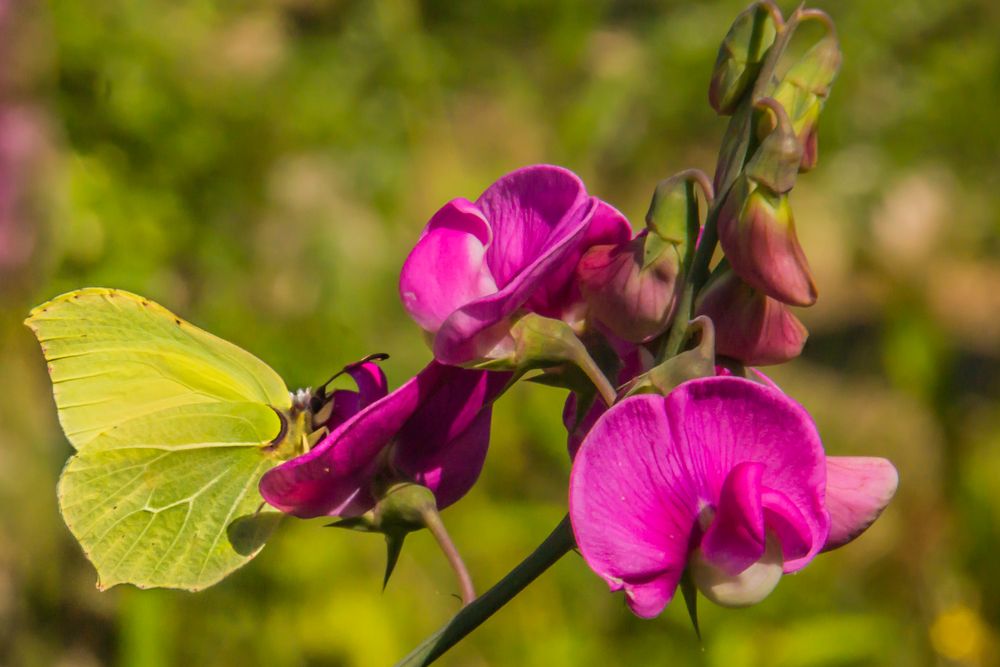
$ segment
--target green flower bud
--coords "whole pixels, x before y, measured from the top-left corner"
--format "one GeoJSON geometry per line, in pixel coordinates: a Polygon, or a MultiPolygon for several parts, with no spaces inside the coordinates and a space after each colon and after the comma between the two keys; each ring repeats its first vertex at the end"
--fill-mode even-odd
{"type": "Polygon", "coordinates": [[[690,169],[658,182],[645,218],[647,229],[660,239],[675,246],[678,253],[683,257],[687,249],[695,244],[700,228],[700,220],[698,200],[694,188],[695,183],[700,188],[707,202],[712,203],[713,191],[709,178],[700,170],[690,169]]]}
{"type": "Polygon", "coordinates": [[[791,66],[774,88],[772,96],[787,112],[799,143],[803,148],[801,171],[807,171],[815,166],[818,158],[818,143],[817,130],[818,118],[839,69],[842,58],[838,40],[832,22],[827,15],[821,12],[812,10],[804,13],[803,20],[817,20],[823,23],[828,32],[791,66]]]}
{"type": "Polygon", "coordinates": [[[765,135],[757,149],[745,167],[745,173],[751,179],[773,191],[780,194],[790,191],[794,185],[799,168],[802,162],[803,148],[798,139],[791,121],[784,108],[772,98],[763,98],[756,103],[755,107],[764,111],[761,126],[765,135]]]}
{"type": "Polygon", "coordinates": [[[720,115],[731,115],[741,99],[750,88],[756,79],[765,55],[774,42],[777,33],[776,16],[780,21],[780,13],[771,2],[757,2],[738,16],[721,44],[709,87],[709,102],[720,115]]]}

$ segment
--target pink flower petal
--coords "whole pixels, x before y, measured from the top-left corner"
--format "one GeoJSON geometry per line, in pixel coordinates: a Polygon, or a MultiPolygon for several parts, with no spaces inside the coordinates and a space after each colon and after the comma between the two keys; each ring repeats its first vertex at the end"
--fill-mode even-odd
{"type": "Polygon", "coordinates": [[[404,306],[417,323],[426,331],[436,332],[447,317],[459,307],[482,296],[497,292],[497,286],[485,262],[485,256],[491,240],[491,227],[477,207],[463,198],[448,203],[434,215],[421,238],[406,260],[402,269],[399,289],[404,306]]]}
{"type": "Polygon", "coordinates": [[[409,313],[422,328],[434,335],[433,350],[438,361],[458,365],[489,357],[496,349],[504,353],[513,316],[522,309],[548,317],[567,318],[581,310],[582,300],[573,280],[575,267],[585,243],[612,242],[631,233],[627,221],[613,208],[587,195],[579,178],[568,170],[550,165],[533,165],[504,176],[486,190],[475,204],[456,199],[434,217],[404,266],[399,291],[409,313]]]}
{"type": "Polygon", "coordinates": [[[643,395],[625,399],[600,417],[577,452],[570,481],[570,514],[580,550],[588,564],[615,590],[624,588],[629,599],[644,614],[654,614],[670,600],[674,589],[663,589],[662,582],[676,579],[683,570],[691,548],[700,547],[708,557],[732,572],[753,563],[763,555],[766,531],[773,531],[782,543],[787,572],[806,564],[826,542],[830,518],[823,501],[826,484],[826,460],[814,424],[803,408],[776,389],[736,377],[711,377],[685,382],[667,396],[643,395]],[[707,508],[714,517],[702,538],[697,518],[707,508]]]}
{"type": "Polygon", "coordinates": [[[887,459],[870,457],[826,457],[827,473],[826,502],[831,518],[831,528],[824,550],[831,550],[843,545],[860,535],[880,514],[893,496],[898,485],[898,472],[887,459]]]}
{"type": "Polygon", "coordinates": [[[509,374],[467,370],[432,362],[415,377],[391,393],[352,416],[309,452],[271,469],[261,479],[260,492],[268,503],[283,511],[305,518],[324,515],[353,516],[363,513],[373,506],[372,488],[377,475],[395,472],[425,483],[435,494],[441,507],[455,501],[468,490],[479,474],[488,444],[490,405],[509,379],[509,374]]]}
{"type": "Polygon", "coordinates": [[[582,182],[572,171],[556,166],[543,164],[526,167],[507,174],[489,187],[476,201],[476,205],[491,227],[494,239],[487,252],[487,260],[499,288],[505,287],[528,267],[540,260],[553,248],[560,245],[569,237],[584,231],[581,224],[589,211],[589,200],[582,182]]]}
{"type": "Polygon", "coordinates": [[[607,412],[598,420],[578,452],[573,465],[570,483],[570,513],[577,543],[589,566],[615,590],[624,588],[630,601],[642,616],[654,616],[669,602],[686,563],[690,536],[697,517],[697,489],[678,468],[679,462],[672,451],[675,445],[662,396],[644,395],[626,399],[607,412]]]}

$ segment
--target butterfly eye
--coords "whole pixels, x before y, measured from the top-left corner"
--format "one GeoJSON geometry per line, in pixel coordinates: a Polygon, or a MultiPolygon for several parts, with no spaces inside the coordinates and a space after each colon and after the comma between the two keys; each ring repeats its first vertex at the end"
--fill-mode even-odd
{"type": "Polygon", "coordinates": [[[309,410],[314,416],[314,422],[316,419],[316,415],[321,412],[328,402],[328,397],[326,393],[325,387],[321,387],[313,393],[309,403],[309,410]]]}

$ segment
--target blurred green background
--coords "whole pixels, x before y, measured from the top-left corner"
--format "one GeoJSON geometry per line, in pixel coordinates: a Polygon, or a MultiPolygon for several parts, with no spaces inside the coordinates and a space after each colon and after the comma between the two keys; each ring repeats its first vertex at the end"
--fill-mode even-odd
{"type": "MultiPolygon", "coordinates": [[[[95,589],[95,574],[58,516],[54,484],[70,449],[59,431],[40,349],[21,322],[30,306],[77,286],[113,286],[139,292],[266,359],[293,387],[314,384],[362,354],[385,350],[394,387],[420,368],[431,356],[395,296],[398,268],[428,217],[452,196],[475,197],[500,174],[533,161],[563,164],[581,174],[591,190],[639,222],[657,180],[689,166],[711,171],[724,124],[706,105],[706,86],[719,42],[743,2],[450,2],[314,0],[165,1],[0,0],[0,461],[0,664],[13,666],[390,665],[458,609],[453,578],[426,533],[412,536],[389,589],[380,593],[383,547],[380,537],[322,529],[322,522],[287,521],[256,560],[207,593],[95,589]]],[[[792,194],[799,232],[822,292],[818,305],[800,313],[812,333],[802,358],[772,373],[814,415],[830,453],[887,455],[901,470],[901,490],[881,521],[850,547],[821,557],[755,608],[735,612],[702,605],[703,649],[676,602],[658,620],[639,621],[573,553],[440,662],[444,665],[775,665],[1000,665],[1000,121],[1000,6],[992,0],[818,2],[840,26],[845,62],[820,126],[820,164],[792,194]]],[[[480,485],[444,516],[481,589],[532,550],[564,512],[567,474],[560,391],[521,386],[498,405],[492,449],[480,485]]]]}

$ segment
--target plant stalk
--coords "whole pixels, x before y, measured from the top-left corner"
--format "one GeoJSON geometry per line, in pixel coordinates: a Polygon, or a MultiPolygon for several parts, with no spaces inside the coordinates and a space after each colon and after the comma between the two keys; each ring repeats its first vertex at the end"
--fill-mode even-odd
{"type": "Polygon", "coordinates": [[[395,667],[423,667],[430,664],[483,623],[574,547],[575,543],[569,518],[565,516],[545,540],[523,561],[488,591],[458,612],[447,624],[430,636],[399,662],[395,667]]]}

